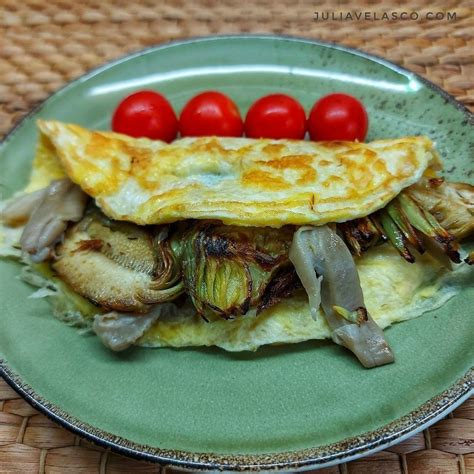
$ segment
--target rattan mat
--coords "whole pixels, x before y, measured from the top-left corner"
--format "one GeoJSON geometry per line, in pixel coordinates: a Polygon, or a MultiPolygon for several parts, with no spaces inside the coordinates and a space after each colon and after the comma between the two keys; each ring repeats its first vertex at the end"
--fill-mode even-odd
{"type": "MultiPolygon", "coordinates": [[[[447,1],[439,2],[414,0],[409,2],[368,1],[363,2],[315,0],[265,1],[227,0],[218,1],[152,0],[82,0],[77,2],[65,0],[0,0],[0,137],[36,104],[62,85],[93,67],[131,51],[172,39],[194,36],[233,33],[277,33],[299,35],[339,43],[382,56],[419,73],[442,87],[470,108],[474,108],[474,3],[467,1],[447,1]],[[354,11],[369,12],[370,20],[356,21],[334,19],[315,21],[315,12],[335,14],[336,18],[354,11]],[[418,20],[376,21],[384,12],[405,12],[417,12],[418,20]],[[444,13],[444,19],[428,20],[429,13],[444,13]]],[[[94,473],[159,472],[159,466],[124,458],[96,447],[66,431],[34,410],[0,380],[0,472],[94,473]]],[[[360,460],[329,469],[323,472],[364,473],[474,472],[474,400],[471,399],[433,427],[390,449],[360,460]]]]}

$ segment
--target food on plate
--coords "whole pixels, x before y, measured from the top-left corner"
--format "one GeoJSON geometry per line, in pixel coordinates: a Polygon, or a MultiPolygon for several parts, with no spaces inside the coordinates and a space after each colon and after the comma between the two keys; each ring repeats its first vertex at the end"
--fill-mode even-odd
{"type": "Polygon", "coordinates": [[[179,268],[171,251],[166,227],[155,233],[151,228],[141,227],[125,222],[110,220],[95,208],[89,207],[81,221],[76,225],[71,225],[62,242],[57,246],[55,262],[51,266],[61,279],[65,282],[77,293],[84,296],[102,308],[143,313],[150,311],[152,305],[166,301],[180,295],[183,291],[179,268]],[[103,274],[109,275],[104,280],[103,274]]]}
{"type": "Polygon", "coordinates": [[[368,116],[364,106],[358,99],[350,95],[341,93],[334,93],[325,96],[318,100],[313,106],[308,117],[308,130],[311,139],[315,141],[327,140],[360,141],[364,141],[367,134],[368,126],[368,116]]]}
{"type": "Polygon", "coordinates": [[[112,121],[113,131],[135,137],[144,137],[170,142],[175,139],[179,131],[182,137],[212,136],[239,137],[244,134],[250,138],[295,139],[303,139],[308,129],[311,140],[318,141],[332,140],[349,141],[364,141],[368,127],[368,116],[363,104],[356,98],[347,94],[335,93],[323,97],[314,104],[307,119],[302,105],[291,96],[280,93],[271,94],[257,99],[250,107],[246,115],[244,125],[237,105],[226,94],[216,91],[205,91],[194,96],[184,105],[179,118],[179,124],[172,106],[162,94],[152,91],[145,90],[132,93],[121,101],[114,113],[112,121]]]}
{"type": "Polygon", "coordinates": [[[54,251],[69,223],[76,222],[81,219],[88,199],[87,195],[77,186],[68,179],[54,180],[47,187],[30,194],[26,194],[16,201],[3,212],[2,218],[11,224],[26,223],[19,242],[22,249],[29,255],[33,262],[40,262],[47,259],[53,255],[54,251]]]}
{"type": "Polygon", "coordinates": [[[128,96],[120,102],[115,111],[112,118],[112,127],[113,131],[135,137],[145,137],[170,142],[176,138],[178,131],[178,120],[172,106],[164,96],[154,91],[143,90],[132,94],[128,96]]]}
{"type": "Polygon", "coordinates": [[[306,132],[306,117],[305,112],[301,104],[292,97],[284,94],[272,94],[263,97],[254,102],[249,109],[246,115],[245,122],[245,136],[252,138],[295,139],[303,139],[306,132]]]}
{"type": "Polygon", "coordinates": [[[213,91],[207,91],[199,94],[190,99],[185,105],[179,117],[179,127],[181,136],[219,136],[240,137],[243,132],[243,124],[238,107],[230,98],[221,92],[213,91]]]}
{"type": "Polygon", "coordinates": [[[465,285],[471,257],[465,257],[458,241],[473,233],[473,186],[447,182],[438,176],[441,164],[431,141],[425,137],[409,137],[364,143],[206,137],[180,139],[170,144],[108,132],[94,132],[75,125],[39,120],[40,139],[27,192],[6,203],[3,210],[3,253],[23,258],[26,265],[23,278],[39,287],[38,296],[50,296],[57,315],[67,322],[92,329],[107,347],[120,351],[134,344],[150,347],[216,345],[230,351],[255,350],[263,344],[278,344],[328,338],[352,351],[366,368],[391,363],[395,357],[382,329],[395,322],[410,319],[443,304],[465,285]],[[31,245],[23,245],[31,229],[48,229],[46,240],[36,233],[31,245]],[[59,208],[54,189],[63,189],[59,208]]]}
{"type": "Polygon", "coordinates": [[[335,230],[327,226],[302,226],[295,233],[289,256],[308,295],[309,299],[310,310],[315,318],[321,305],[330,330],[332,338],[336,343],[348,348],[355,354],[364,366],[371,367],[393,362],[393,354],[385,339],[382,331],[374,321],[368,312],[364,300],[356,267],[349,250],[335,230]]]}
{"type": "Polygon", "coordinates": [[[474,222],[471,217],[474,212],[474,190],[473,186],[463,183],[448,183],[441,179],[425,179],[410,188],[410,194],[415,201],[420,202],[423,206],[436,220],[442,228],[448,229],[455,238],[460,239],[466,237],[474,232],[474,222]]]}
{"type": "Polygon", "coordinates": [[[425,137],[411,137],[376,141],[369,144],[350,142],[317,143],[308,141],[204,137],[180,139],[170,144],[156,141],[137,140],[104,132],[92,132],[81,127],[52,121],[38,121],[39,128],[50,140],[68,177],[85,191],[110,218],[132,222],[140,225],[163,224],[188,219],[218,219],[225,224],[280,227],[286,224],[301,225],[305,224],[320,225],[333,222],[340,222],[366,216],[384,206],[406,187],[419,181],[430,163],[437,164],[437,156],[429,139],[425,137]]]}

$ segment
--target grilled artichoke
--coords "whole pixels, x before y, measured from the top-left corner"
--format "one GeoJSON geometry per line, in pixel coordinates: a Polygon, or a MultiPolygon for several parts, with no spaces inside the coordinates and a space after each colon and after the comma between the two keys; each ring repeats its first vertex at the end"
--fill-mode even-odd
{"type": "Polygon", "coordinates": [[[79,223],[68,229],[65,240],[57,249],[58,259],[53,265],[54,269],[76,292],[104,308],[110,310],[145,313],[151,310],[154,304],[172,300],[181,294],[184,288],[180,278],[180,270],[171,252],[167,238],[167,228],[142,227],[129,223],[110,220],[95,208],[91,208],[79,223]]]}
{"type": "Polygon", "coordinates": [[[443,178],[425,179],[403,191],[383,209],[367,217],[339,224],[338,229],[352,253],[358,256],[364,251],[373,246],[388,240],[408,262],[412,263],[416,260],[411,250],[412,248],[422,255],[426,250],[450,269],[450,262],[461,263],[459,241],[474,233],[474,187],[467,184],[445,182],[443,178]]]}
{"type": "Polygon", "coordinates": [[[198,222],[176,233],[172,240],[172,248],[181,263],[184,285],[198,312],[206,319],[210,319],[217,315],[229,319],[246,313],[252,307],[256,307],[258,311],[275,303],[282,297],[289,295],[299,282],[288,258],[288,253],[294,230],[291,226],[279,229],[227,226],[211,222],[198,222]]]}
{"type": "Polygon", "coordinates": [[[443,179],[432,179],[428,180],[423,180],[416,184],[408,188],[406,192],[416,201],[433,215],[443,228],[448,231],[460,240],[474,234],[474,186],[466,183],[457,183],[447,182],[443,179]]]}

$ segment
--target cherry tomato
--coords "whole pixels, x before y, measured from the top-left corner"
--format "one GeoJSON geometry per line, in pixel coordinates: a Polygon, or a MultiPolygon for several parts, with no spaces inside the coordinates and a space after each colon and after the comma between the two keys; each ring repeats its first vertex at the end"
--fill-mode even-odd
{"type": "Polygon", "coordinates": [[[238,109],[235,103],[228,97],[222,93],[214,91],[206,91],[195,96],[185,105],[180,115],[179,122],[180,132],[182,136],[229,136],[238,137],[242,135],[243,131],[243,123],[238,109]]]}
{"type": "Polygon", "coordinates": [[[268,138],[279,139],[283,138],[292,139],[303,139],[306,131],[306,118],[304,110],[300,103],[290,96],[283,94],[272,94],[263,97],[254,102],[247,113],[245,121],[245,132],[248,137],[257,138],[268,138]]]}
{"type": "Polygon", "coordinates": [[[333,93],[325,96],[316,102],[310,112],[308,120],[308,129],[311,139],[317,141],[335,140],[344,141],[363,141],[366,137],[368,126],[368,116],[364,107],[360,101],[354,97],[350,95],[339,93],[333,93]]]}
{"type": "Polygon", "coordinates": [[[116,132],[126,134],[133,137],[146,137],[152,139],[157,139],[170,142],[176,137],[178,130],[178,121],[175,113],[167,99],[159,93],[152,91],[145,90],[131,94],[121,101],[115,111],[112,120],[112,129],[116,132]]]}

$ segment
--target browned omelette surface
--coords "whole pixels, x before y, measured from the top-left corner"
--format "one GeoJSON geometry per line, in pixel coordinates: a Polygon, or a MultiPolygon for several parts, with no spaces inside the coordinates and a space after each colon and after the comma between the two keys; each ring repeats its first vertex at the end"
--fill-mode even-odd
{"type": "Polygon", "coordinates": [[[141,224],[158,224],[187,219],[220,219],[226,224],[280,227],[286,224],[321,224],[348,220],[367,215],[382,207],[404,188],[418,181],[430,162],[436,158],[432,143],[427,137],[410,137],[364,143],[348,142],[314,142],[308,141],[207,137],[179,139],[170,144],[146,139],[137,139],[109,132],[95,132],[75,125],[52,121],[38,121],[39,129],[50,141],[52,146],[47,148],[58,157],[65,173],[91,196],[109,217],[141,224]]]}

